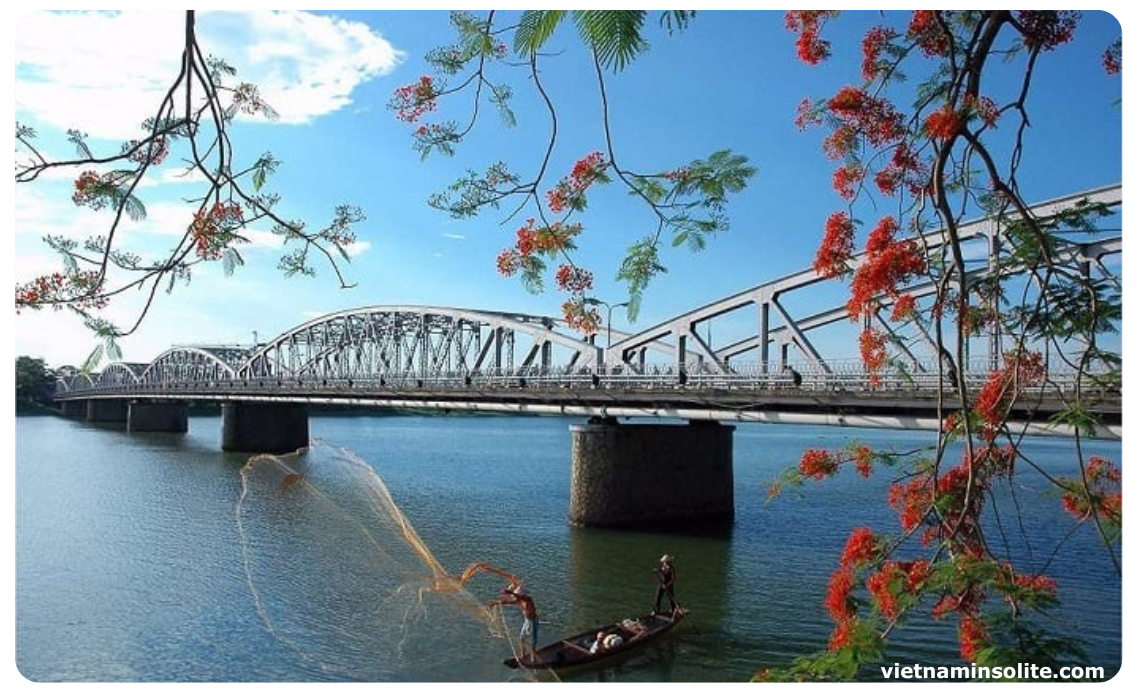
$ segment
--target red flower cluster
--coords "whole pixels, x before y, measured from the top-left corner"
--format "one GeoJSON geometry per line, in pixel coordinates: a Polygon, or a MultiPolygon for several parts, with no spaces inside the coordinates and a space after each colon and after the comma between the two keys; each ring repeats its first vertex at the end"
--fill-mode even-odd
{"type": "Polygon", "coordinates": [[[1113,45],[1106,49],[1102,57],[1102,64],[1106,73],[1110,75],[1115,75],[1120,73],[1122,68],[1122,40],[1118,39],[1113,45]]]}
{"type": "Polygon", "coordinates": [[[829,216],[825,228],[825,235],[818,250],[812,267],[817,273],[826,278],[836,278],[846,273],[848,269],[847,264],[854,252],[854,224],[847,212],[836,212],[829,216]]]}
{"type": "Polygon", "coordinates": [[[803,453],[799,466],[800,473],[809,478],[820,480],[835,473],[838,469],[839,463],[839,457],[826,450],[816,449],[808,449],[803,453]]]}
{"type": "Polygon", "coordinates": [[[140,164],[160,165],[169,154],[169,144],[166,137],[159,136],[148,142],[141,143],[137,140],[132,140],[124,144],[122,150],[124,154],[129,153],[129,159],[140,164]]]}
{"type": "Polygon", "coordinates": [[[864,78],[869,81],[873,79],[886,68],[882,58],[883,50],[897,37],[897,33],[891,28],[880,26],[876,26],[869,30],[864,37],[862,45],[863,53],[862,73],[864,78]]]}
{"type": "Polygon", "coordinates": [[[852,460],[858,472],[862,477],[867,478],[871,476],[873,461],[873,451],[869,446],[862,444],[854,444],[850,450],[852,460]]]}
{"type": "Polygon", "coordinates": [[[601,318],[597,309],[592,306],[586,306],[581,298],[574,298],[563,303],[562,307],[565,321],[569,327],[587,335],[596,333],[601,325],[601,318]]]}
{"type": "Polygon", "coordinates": [[[1083,473],[1083,481],[1063,479],[1059,482],[1065,490],[1062,496],[1062,504],[1065,510],[1081,521],[1096,515],[1119,527],[1122,522],[1122,506],[1121,473],[1110,461],[1098,456],[1089,457],[1083,473]]]}
{"type": "Polygon", "coordinates": [[[502,251],[497,258],[498,271],[505,276],[511,276],[519,269],[525,260],[536,254],[552,254],[569,247],[573,238],[582,230],[581,225],[556,223],[548,226],[536,227],[536,220],[530,217],[524,225],[517,230],[515,246],[502,251]]]}
{"type": "Polygon", "coordinates": [[[896,619],[899,613],[899,607],[896,593],[900,591],[906,579],[906,575],[899,567],[897,562],[887,561],[880,567],[879,571],[871,573],[866,580],[868,591],[877,605],[881,614],[889,621],[896,619]]]}
{"type": "Polygon", "coordinates": [[[833,97],[828,101],[827,106],[832,115],[855,132],[865,137],[870,145],[877,147],[888,145],[905,135],[904,117],[889,100],[869,94],[863,87],[845,86],[833,97]]]}
{"type": "Polygon", "coordinates": [[[39,277],[15,288],[15,301],[17,313],[24,308],[38,309],[50,303],[57,310],[67,303],[85,309],[102,309],[108,304],[108,298],[100,293],[104,282],[97,271],[77,271],[68,274],[56,273],[39,277]]]}
{"type": "Polygon", "coordinates": [[[854,567],[873,561],[879,554],[878,540],[871,530],[865,527],[854,528],[850,534],[840,560],[841,564],[854,567]]]}
{"type": "Polygon", "coordinates": [[[859,348],[862,361],[869,374],[869,383],[872,388],[879,384],[878,374],[886,365],[888,354],[886,346],[887,342],[886,333],[867,327],[862,330],[859,337],[859,348]]]}
{"type": "Polygon", "coordinates": [[[947,140],[952,138],[960,133],[963,127],[963,122],[951,105],[948,104],[930,114],[924,124],[924,129],[931,138],[947,140]]]}
{"type": "Polygon", "coordinates": [[[1073,10],[1019,10],[1017,14],[1017,20],[1021,26],[1025,44],[1029,47],[1049,51],[1071,40],[1080,16],[1080,12],[1073,10]]]}
{"type": "Polygon", "coordinates": [[[1044,367],[1041,354],[1037,352],[1010,352],[1005,355],[1005,363],[1002,369],[991,372],[987,380],[976,396],[973,408],[975,413],[981,420],[980,436],[987,442],[993,442],[1003,424],[1010,406],[1027,388],[1040,383],[1044,377],[1044,367]]]}
{"type": "Polygon", "coordinates": [[[575,210],[582,210],[585,206],[585,192],[594,181],[606,181],[604,173],[608,165],[601,152],[596,151],[579,160],[575,164],[570,175],[562,180],[552,189],[546,192],[548,206],[554,214],[560,214],[568,209],[575,210]]]}
{"type": "Polygon", "coordinates": [[[915,42],[926,57],[940,56],[945,55],[950,45],[950,37],[940,21],[937,10],[917,10],[913,12],[907,32],[907,38],[915,42]]]}
{"type": "MultiPolygon", "coordinates": [[[[849,567],[840,566],[832,575],[829,581],[827,594],[823,603],[834,621],[841,625],[846,623],[855,614],[855,607],[850,597],[855,582],[853,573],[849,567]]],[[[829,645],[833,650],[838,646],[829,645]]],[[[846,645],[846,639],[840,645],[846,645]]],[[[832,641],[839,641],[834,637],[832,641]]]]}
{"type": "Polygon", "coordinates": [[[390,106],[396,110],[398,119],[410,123],[415,122],[426,113],[435,111],[437,107],[437,98],[439,94],[431,76],[423,75],[417,82],[397,88],[390,106]]]}
{"type": "Polygon", "coordinates": [[[820,38],[819,34],[822,26],[829,18],[836,16],[839,12],[832,10],[792,10],[785,13],[785,26],[791,31],[799,33],[799,37],[796,42],[797,54],[801,61],[809,65],[816,65],[830,56],[830,43],[820,38]]]}
{"type": "Polygon", "coordinates": [[[988,127],[995,127],[1000,116],[1000,110],[997,105],[991,98],[984,96],[979,97],[970,93],[963,102],[970,115],[977,115],[988,127]]]}
{"type": "Polygon", "coordinates": [[[893,305],[890,320],[894,322],[905,320],[917,314],[917,306],[915,297],[910,294],[901,294],[895,301],[893,305]]]}
{"type": "Polygon", "coordinates": [[[237,203],[225,203],[218,201],[208,211],[198,210],[190,227],[190,233],[197,255],[204,260],[216,260],[220,258],[224,249],[234,240],[233,232],[243,223],[243,211],[237,203]]]}
{"type": "Polygon", "coordinates": [[[901,142],[894,148],[890,161],[875,176],[876,185],[884,195],[894,195],[901,185],[905,185],[910,192],[916,195],[920,193],[925,184],[927,173],[921,161],[907,143],[901,142]]]}
{"type": "Polygon", "coordinates": [[[562,264],[558,269],[555,276],[557,286],[561,290],[577,294],[583,293],[593,287],[593,274],[585,269],[567,264],[562,264]]]}
{"type": "Polygon", "coordinates": [[[77,205],[81,206],[85,205],[97,210],[102,208],[113,198],[114,190],[113,184],[107,179],[106,174],[102,176],[93,171],[85,171],[78,177],[74,183],[75,190],[72,197],[73,202],[77,205]]]}
{"type": "Polygon", "coordinates": [[[927,475],[919,475],[912,478],[907,482],[900,482],[891,485],[888,491],[888,506],[898,513],[902,530],[908,533],[916,529],[925,519],[933,499],[931,478],[927,475]]]}
{"type": "Polygon", "coordinates": [[[881,219],[869,236],[865,247],[866,259],[856,270],[851,285],[851,297],[848,302],[848,312],[852,320],[872,314],[876,308],[875,297],[884,294],[896,299],[900,296],[900,288],[907,280],[926,271],[926,261],[918,244],[911,240],[901,241],[893,240],[899,223],[889,216],[881,219]]]}
{"type": "Polygon", "coordinates": [[[856,196],[857,188],[862,182],[864,177],[864,170],[862,166],[854,162],[849,162],[835,170],[833,177],[833,187],[843,199],[850,201],[854,200],[856,196]]]}
{"type": "Polygon", "coordinates": [[[975,662],[978,651],[987,646],[989,641],[989,633],[980,617],[972,614],[963,614],[960,618],[958,633],[960,648],[960,655],[966,662],[975,662]]]}

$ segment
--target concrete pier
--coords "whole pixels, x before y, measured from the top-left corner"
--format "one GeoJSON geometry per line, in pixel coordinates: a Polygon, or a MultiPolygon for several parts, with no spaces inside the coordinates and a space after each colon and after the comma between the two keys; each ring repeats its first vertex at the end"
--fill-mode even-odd
{"type": "Polygon", "coordinates": [[[86,421],[96,423],[125,423],[127,419],[128,406],[126,400],[112,399],[91,399],[86,401],[86,421]]]}
{"type": "Polygon", "coordinates": [[[276,454],[290,453],[309,445],[308,409],[303,404],[283,403],[260,403],[238,402],[222,404],[222,447],[223,451],[276,454]]]}
{"type": "Polygon", "coordinates": [[[188,407],[186,403],[165,401],[134,401],[129,404],[127,419],[127,432],[159,432],[186,433],[188,429],[188,407]]]}
{"type": "Polygon", "coordinates": [[[597,419],[585,424],[571,426],[572,443],[570,521],[573,525],[593,527],[662,528],[699,524],[729,524],[734,518],[733,471],[733,427],[711,422],[692,422],[687,425],[655,424],[621,424],[611,419],[597,419]]]}
{"type": "Polygon", "coordinates": [[[87,401],[81,400],[66,400],[61,403],[62,414],[66,417],[76,419],[85,419],[87,411],[87,401]]]}

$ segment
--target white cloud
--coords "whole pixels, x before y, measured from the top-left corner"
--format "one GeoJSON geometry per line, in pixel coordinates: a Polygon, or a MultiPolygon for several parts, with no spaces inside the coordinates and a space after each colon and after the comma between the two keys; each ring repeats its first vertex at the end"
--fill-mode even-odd
{"type": "MultiPolygon", "coordinates": [[[[93,137],[125,140],[137,135],[142,121],[151,116],[178,71],[184,25],[183,12],[127,11],[117,12],[32,13],[21,18],[16,33],[16,112],[62,130],[79,126],[93,137]]],[[[296,11],[249,12],[228,11],[197,14],[196,26],[202,51],[220,57],[237,69],[237,80],[255,83],[285,123],[304,123],[352,104],[352,93],[360,84],[391,71],[403,60],[403,54],[364,24],[296,11]]]]}
{"type": "Polygon", "coordinates": [[[449,239],[462,241],[467,239],[466,235],[453,233],[444,233],[440,235],[449,239]]]}

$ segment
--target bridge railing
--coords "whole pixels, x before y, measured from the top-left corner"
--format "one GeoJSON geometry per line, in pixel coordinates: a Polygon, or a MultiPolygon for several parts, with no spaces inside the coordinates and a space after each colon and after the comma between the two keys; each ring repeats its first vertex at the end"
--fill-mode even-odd
{"type": "MultiPolygon", "coordinates": [[[[438,391],[464,391],[528,389],[585,389],[642,390],[682,388],[697,391],[744,390],[783,392],[918,394],[950,389],[954,385],[948,376],[939,374],[935,365],[912,364],[905,368],[890,368],[872,376],[857,362],[830,362],[825,370],[817,366],[793,365],[780,369],[757,363],[734,363],[728,372],[720,372],[707,363],[693,362],[678,369],[668,365],[654,365],[637,371],[627,365],[557,368],[526,367],[514,369],[448,372],[425,375],[410,372],[358,377],[265,377],[242,379],[204,378],[158,382],[99,384],[84,379],[75,381],[68,390],[57,393],[60,397],[82,397],[85,393],[107,395],[178,391],[202,393],[214,391],[221,393],[238,389],[278,391],[285,389],[371,391],[423,389],[438,391]]],[[[1050,387],[1061,392],[1072,392],[1078,383],[1076,371],[1059,371],[1049,373],[1050,387]]],[[[1119,396],[1119,388],[1097,374],[1086,374],[1081,388],[1119,396]]],[[[988,370],[973,363],[964,376],[969,389],[981,387],[989,376],[988,370]]]]}

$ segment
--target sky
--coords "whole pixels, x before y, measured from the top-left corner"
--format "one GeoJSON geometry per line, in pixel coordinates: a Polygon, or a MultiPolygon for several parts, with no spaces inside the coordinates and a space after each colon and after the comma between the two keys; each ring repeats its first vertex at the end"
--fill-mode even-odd
{"type": "MultiPolygon", "coordinates": [[[[342,290],[326,265],[315,276],[286,278],[276,268],[280,250],[265,229],[253,229],[242,251],[246,264],[227,277],[219,264],[195,267],[191,283],[160,294],[138,332],[119,340],[125,362],[149,362],[171,346],[262,343],[314,318],[337,311],[373,305],[448,306],[558,316],[565,296],[553,290],[532,296],[518,281],[497,275],[494,259],[529,215],[506,208],[465,220],[453,220],[424,202],[468,169],[480,170],[500,158],[521,172],[532,172],[546,143],[548,124],[526,82],[515,82],[517,126],[508,128],[485,107],[473,133],[453,157],[422,158],[412,149],[411,128],[386,107],[395,89],[428,73],[423,55],[453,38],[446,11],[268,12],[199,12],[197,25],[202,48],[236,67],[238,78],[256,83],[281,118],[237,121],[232,132],[237,160],[250,162],[269,150],[283,163],[267,186],[281,195],[283,216],[322,225],[336,205],[353,204],[366,212],[344,274],[355,287],[342,290]]],[[[641,172],[668,169],[725,148],[746,155],[759,172],[727,208],[732,227],[698,254],[666,247],[663,258],[670,271],[651,283],[636,324],[614,310],[614,330],[634,332],[717,299],[810,266],[827,216],[843,206],[830,185],[833,166],[820,151],[821,130],[802,132],[792,125],[798,103],[859,82],[857,40],[878,15],[854,12],[830,28],[836,58],[821,67],[806,67],[795,58],[794,37],[778,12],[701,11],[687,30],[670,36],[649,22],[650,50],[606,82],[611,131],[622,163],[641,172]]],[[[58,157],[71,154],[61,136],[69,127],[87,131],[93,148],[115,148],[135,136],[176,73],[183,18],[178,10],[24,14],[15,19],[15,120],[35,127],[45,148],[58,157]]],[[[1122,182],[1121,79],[1098,69],[1101,51],[1122,35],[1121,22],[1107,11],[1086,11],[1074,44],[1041,60],[1020,182],[1031,201],[1122,182]]],[[[12,273],[17,284],[57,268],[56,258],[40,239],[47,233],[82,238],[106,228],[108,215],[72,204],[73,171],[15,186],[12,273]]],[[[604,148],[598,93],[590,64],[569,30],[553,37],[542,74],[559,114],[559,138],[546,181],[552,186],[585,153],[604,148]]],[[[578,260],[595,272],[597,297],[614,305],[625,300],[624,287],[613,278],[624,250],[649,230],[652,218],[614,185],[591,196],[578,260]]],[[[140,189],[148,217],[124,228],[124,247],[157,254],[183,231],[194,208],[185,201],[196,189],[169,164],[140,189]]],[[[16,354],[43,358],[49,367],[80,364],[97,342],[72,314],[47,309],[12,316],[16,354]]],[[[129,295],[103,312],[120,327],[132,324],[140,302],[129,295]]],[[[823,303],[842,301],[842,287],[819,288],[823,303]]],[[[462,119],[462,110],[444,110],[440,115],[462,119]]]]}

